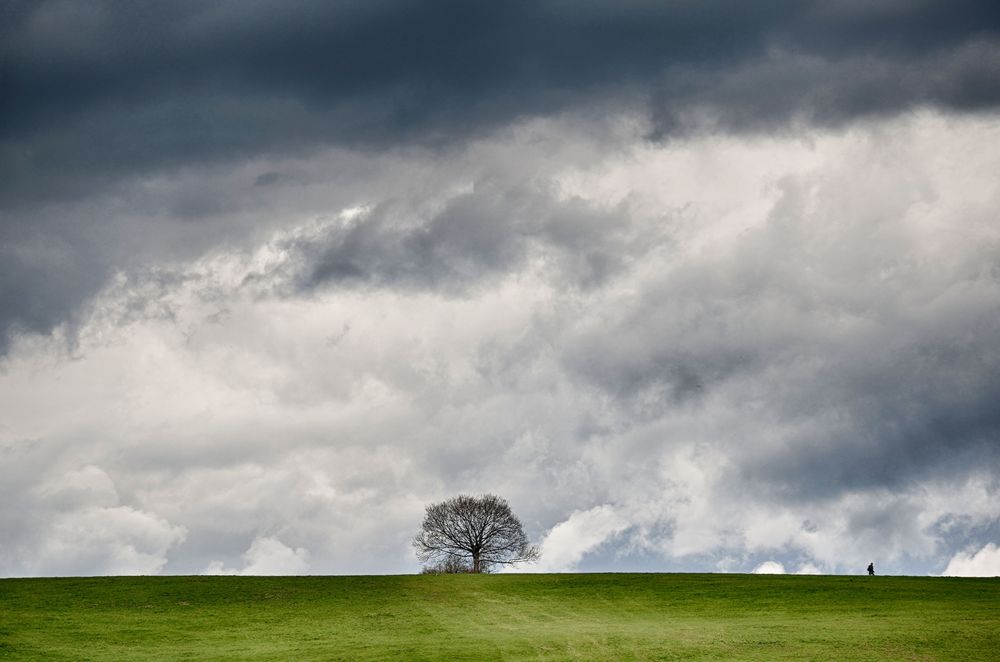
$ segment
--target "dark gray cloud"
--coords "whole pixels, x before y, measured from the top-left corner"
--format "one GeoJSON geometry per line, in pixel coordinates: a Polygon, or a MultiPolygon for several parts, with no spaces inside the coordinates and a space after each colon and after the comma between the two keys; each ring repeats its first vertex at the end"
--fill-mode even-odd
{"type": "Polygon", "coordinates": [[[808,407],[784,419],[786,424],[798,419],[803,432],[786,445],[752,451],[740,470],[783,498],[825,498],[845,490],[863,490],[881,487],[900,491],[929,478],[966,475],[973,469],[1000,471],[1000,419],[994,403],[999,395],[994,377],[998,368],[995,330],[975,341],[925,337],[912,346],[886,346],[878,357],[845,353],[830,361],[827,382],[815,388],[808,407]]]}
{"type": "MultiPolygon", "coordinates": [[[[934,318],[903,328],[894,321],[900,310],[867,311],[865,324],[883,327],[878,333],[821,330],[832,312],[827,308],[793,312],[796,305],[769,288],[753,292],[751,301],[738,285],[723,293],[704,285],[694,292],[674,280],[618,311],[612,319],[563,338],[563,366],[607,395],[633,426],[686,413],[695,417],[720,396],[737,409],[723,415],[730,427],[721,431],[732,466],[731,485],[739,495],[751,491],[757,499],[799,503],[822,502],[845,492],[884,489],[906,491],[926,480],[963,477],[973,470],[1000,472],[1000,418],[996,405],[1000,349],[995,300],[991,295],[965,311],[935,312],[934,318]],[[770,316],[784,319],[780,329],[768,328],[770,316]],[[946,332],[933,327],[945,321],[936,315],[948,316],[946,332]]],[[[666,439],[654,438],[635,447],[636,454],[652,454],[666,439]]],[[[997,282],[987,279],[973,285],[985,291],[996,289],[997,282]]],[[[927,294],[944,299],[957,296],[953,290],[927,294]]]]}
{"type": "Polygon", "coordinates": [[[994,39],[979,38],[942,50],[911,53],[899,58],[885,57],[877,51],[846,51],[838,56],[801,50],[777,52],[763,58],[744,61],[725,68],[683,71],[665,81],[650,104],[653,126],[650,137],[663,140],[679,133],[703,130],[722,130],[749,132],[767,132],[799,125],[842,126],[857,119],[891,115],[915,107],[927,106],[967,112],[995,108],[1000,101],[1000,86],[994,84],[1000,74],[1000,44],[994,39]]]}
{"type": "Polygon", "coordinates": [[[55,326],[65,321],[104,284],[109,270],[109,266],[97,261],[78,245],[66,242],[57,236],[46,239],[37,237],[33,242],[18,245],[9,240],[0,250],[0,260],[4,261],[0,274],[0,357],[6,353],[12,336],[19,333],[47,333],[55,326]]]}
{"type": "Polygon", "coordinates": [[[290,246],[300,261],[298,287],[306,291],[321,287],[385,287],[411,291],[428,289],[453,294],[475,290],[485,279],[521,272],[532,259],[571,286],[584,287],[598,286],[624,267],[626,262],[657,243],[652,231],[634,226],[625,204],[611,210],[601,209],[580,199],[561,200],[543,185],[486,178],[475,183],[472,191],[454,196],[427,218],[418,210],[390,201],[308,239],[293,242],[290,246]]]}
{"type": "Polygon", "coordinates": [[[406,142],[451,142],[520,118],[616,97],[629,104],[649,96],[660,134],[707,115],[730,127],[769,128],[801,115],[818,122],[841,121],[865,114],[896,112],[920,103],[967,109],[994,107],[1000,99],[996,82],[1000,12],[987,2],[858,3],[850,2],[598,2],[424,3],[405,1],[288,3],[25,3],[6,10],[2,80],[3,198],[11,201],[81,195],[110,177],[198,161],[237,158],[269,151],[297,151],[328,142],[380,148],[406,142]]]}

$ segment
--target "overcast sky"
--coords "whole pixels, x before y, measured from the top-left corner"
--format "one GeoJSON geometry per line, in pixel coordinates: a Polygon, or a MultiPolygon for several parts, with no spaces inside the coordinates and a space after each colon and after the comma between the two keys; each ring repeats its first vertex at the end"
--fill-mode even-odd
{"type": "Polygon", "coordinates": [[[878,573],[1000,575],[1000,5],[990,0],[701,0],[218,2],[7,1],[0,11],[0,575],[407,573],[420,569],[410,546],[426,505],[460,493],[497,493],[507,498],[543,554],[534,570],[861,573],[872,560],[878,573]]]}

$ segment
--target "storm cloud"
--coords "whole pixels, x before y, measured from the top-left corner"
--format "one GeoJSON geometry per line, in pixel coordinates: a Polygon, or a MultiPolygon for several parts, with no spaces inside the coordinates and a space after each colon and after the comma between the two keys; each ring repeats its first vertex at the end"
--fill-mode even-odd
{"type": "Polygon", "coordinates": [[[507,497],[544,553],[538,570],[674,570],[856,572],[875,559],[881,572],[967,574],[992,570],[1000,525],[1000,221],[1000,11],[984,2],[385,2],[332,3],[7,3],[0,31],[0,499],[0,574],[401,572],[417,569],[408,543],[425,504],[461,492],[496,492],[507,497]]]}
{"type": "Polygon", "coordinates": [[[750,131],[779,130],[791,121],[833,124],[925,106],[968,111],[991,109],[999,102],[1000,11],[984,2],[861,3],[853,2],[593,2],[425,3],[402,1],[320,3],[93,3],[85,7],[68,2],[16,3],[6,10],[3,69],[3,197],[19,203],[82,196],[94,187],[132,174],[269,153],[303,153],[331,143],[375,150],[407,143],[446,146],[526,117],[551,115],[572,108],[634,107],[654,119],[652,134],[661,138],[708,126],[750,131]]]}

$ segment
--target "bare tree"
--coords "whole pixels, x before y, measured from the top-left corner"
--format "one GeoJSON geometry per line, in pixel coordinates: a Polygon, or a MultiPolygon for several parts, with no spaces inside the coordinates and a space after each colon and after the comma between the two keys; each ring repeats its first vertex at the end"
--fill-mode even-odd
{"type": "Polygon", "coordinates": [[[424,563],[433,562],[441,564],[451,561],[471,562],[471,572],[476,573],[487,571],[494,566],[536,561],[539,557],[538,548],[529,544],[520,521],[512,512],[506,500],[491,494],[478,497],[462,495],[428,506],[420,531],[413,541],[419,560],[424,563]]]}

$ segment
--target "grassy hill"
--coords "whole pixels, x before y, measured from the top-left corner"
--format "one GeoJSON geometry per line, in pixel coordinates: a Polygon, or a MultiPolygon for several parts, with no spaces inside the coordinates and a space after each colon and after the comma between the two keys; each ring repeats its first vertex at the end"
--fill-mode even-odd
{"type": "Polygon", "coordinates": [[[346,660],[383,659],[679,659],[1000,660],[1000,579],[895,578],[666,574],[563,574],[557,575],[304,577],[163,577],[0,580],[0,659],[91,660],[171,659],[346,660]]]}

